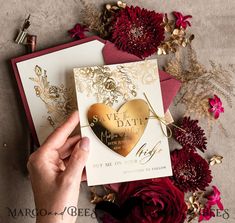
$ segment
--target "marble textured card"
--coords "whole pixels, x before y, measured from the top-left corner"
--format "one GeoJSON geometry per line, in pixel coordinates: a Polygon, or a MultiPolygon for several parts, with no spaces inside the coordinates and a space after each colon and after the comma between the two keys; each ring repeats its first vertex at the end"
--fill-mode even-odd
{"type": "Polygon", "coordinates": [[[145,61],[120,64],[78,68],[74,68],[74,74],[82,135],[90,137],[91,145],[91,150],[86,167],[88,184],[89,186],[129,181],[145,179],[168,176],[172,175],[168,141],[166,135],[166,127],[161,123],[157,117],[164,117],[164,112],[158,71],[157,60],[147,60],[145,61]]]}

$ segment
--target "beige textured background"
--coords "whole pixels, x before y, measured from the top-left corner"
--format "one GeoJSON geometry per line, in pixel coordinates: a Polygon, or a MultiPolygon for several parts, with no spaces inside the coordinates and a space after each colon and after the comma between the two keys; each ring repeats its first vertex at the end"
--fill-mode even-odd
{"type": "MultiPolygon", "coordinates": [[[[22,20],[30,13],[32,15],[30,33],[38,35],[38,49],[42,49],[70,41],[66,31],[79,21],[79,17],[81,6],[78,0],[26,0],[22,1],[18,0],[0,0],[0,104],[1,108],[0,113],[0,223],[30,223],[36,221],[29,217],[20,217],[15,219],[8,216],[9,213],[6,207],[22,209],[29,208],[34,208],[33,199],[30,184],[26,172],[26,160],[29,152],[27,123],[11,68],[9,64],[9,59],[24,54],[24,48],[15,44],[12,40],[15,38],[16,30],[22,24],[22,20]]],[[[231,63],[235,64],[235,0],[196,0],[157,0],[139,1],[128,1],[126,2],[138,5],[161,12],[169,12],[176,10],[193,15],[192,25],[193,25],[192,31],[197,35],[193,45],[197,50],[200,59],[204,64],[208,64],[208,60],[211,59],[224,65],[231,63]]],[[[219,130],[215,129],[209,141],[207,156],[217,153],[224,155],[224,163],[220,166],[213,167],[214,183],[220,188],[224,205],[230,215],[228,220],[224,220],[220,217],[215,218],[210,222],[231,223],[235,223],[235,200],[234,196],[235,192],[234,168],[235,164],[234,145],[235,131],[234,133],[235,121],[233,110],[225,107],[225,114],[220,118],[229,134],[227,138],[221,134],[219,130]]],[[[84,208],[88,208],[88,216],[94,207],[89,204],[89,197],[85,184],[82,187],[79,206],[82,210],[81,215],[85,214],[84,208]]],[[[175,118],[179,117],[183,112],[178,107],[171,106],[175,118]]],[[[89,216],[78,218],[78,222],[97,222],[89,216]]],[[[92,2],[98,5],[106,1],[96,0],[92,2]]]]}

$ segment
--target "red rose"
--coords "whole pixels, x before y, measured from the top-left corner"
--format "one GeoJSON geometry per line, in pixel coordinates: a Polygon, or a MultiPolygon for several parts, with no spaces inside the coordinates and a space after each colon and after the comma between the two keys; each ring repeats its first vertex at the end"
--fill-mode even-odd
{"type": "Polygon", "coordinates": [[[128,202],[132,199],[137,199],[140,201],[135,203],[137,205],[133,205],[128,215],[123,222],[128,223],[138,222],[145,223],[183,223],[186,217],[187,207],[184,200],[184,193],[174,186],[169,178],[157,178],[159,179],[154,179],[139,181],[129,182],[121,185],[119,192],[119,197],[121,206],[128,202]]]}

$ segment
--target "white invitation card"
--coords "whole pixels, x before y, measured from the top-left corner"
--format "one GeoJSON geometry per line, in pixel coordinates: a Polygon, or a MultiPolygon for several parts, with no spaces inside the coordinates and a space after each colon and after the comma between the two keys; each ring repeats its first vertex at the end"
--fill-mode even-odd
{"type": "Polygon", "coordinates": [[[148,60],[139,62],[99,66],[74,68],[74,75],[80,119],[81,131],[82,136],[86,136],[90,138],[91,148],[86,168],[88,184],[89,186],[145,179],[168,176],[172,175],[169,147],[166,135],[166,127],[161,121],[164,115],[157,60],[148,60]]]}

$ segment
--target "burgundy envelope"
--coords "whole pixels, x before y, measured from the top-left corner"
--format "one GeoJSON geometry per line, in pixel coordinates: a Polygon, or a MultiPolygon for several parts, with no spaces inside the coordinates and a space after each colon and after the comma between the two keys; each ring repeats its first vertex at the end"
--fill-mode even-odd
{"type": "MultiPolygon", "coordinates": [[[[162,93],[164,110],[166,112],[177,93],[181,85],[180,81],[177,80],[167,73],[161,70],[159,70],[160,81],[162,93]]],[[[106,41],[106,43],[103,49],[103,55],[105,63],[106,64],[116,64],[118,63],[133,62],[142,60],[139,57],[117,49],[114,44],[108,41],[106,41]]]]}
{"type": "MultiPolygon", "coordinates": [[[[96,36],[92,36],[84,39],[68,43],[47,49],[30,54],[25,55],[17,58],[12,59],[11,61],[21,97],[24,107],[30,128],[34,143],[39,146],[38,140],[30,111],[24,91],[16,64],[16,63],[33,58],[46,54],[61,50],[81,44],[94,40],[97,40],[105,44],[103,50],[103,54],[104,60],[106,64],[113,64],[129,62],[140,61],[141,59],[136,56],[119,50],[110,42],[102,39],[96,36]]],[[[163,101],[164,110],[166,111],[169,107],[172,101],[180,87],[180,82],[168,74],[163,71],[159,71],[162,91],[163,101]]]]}

